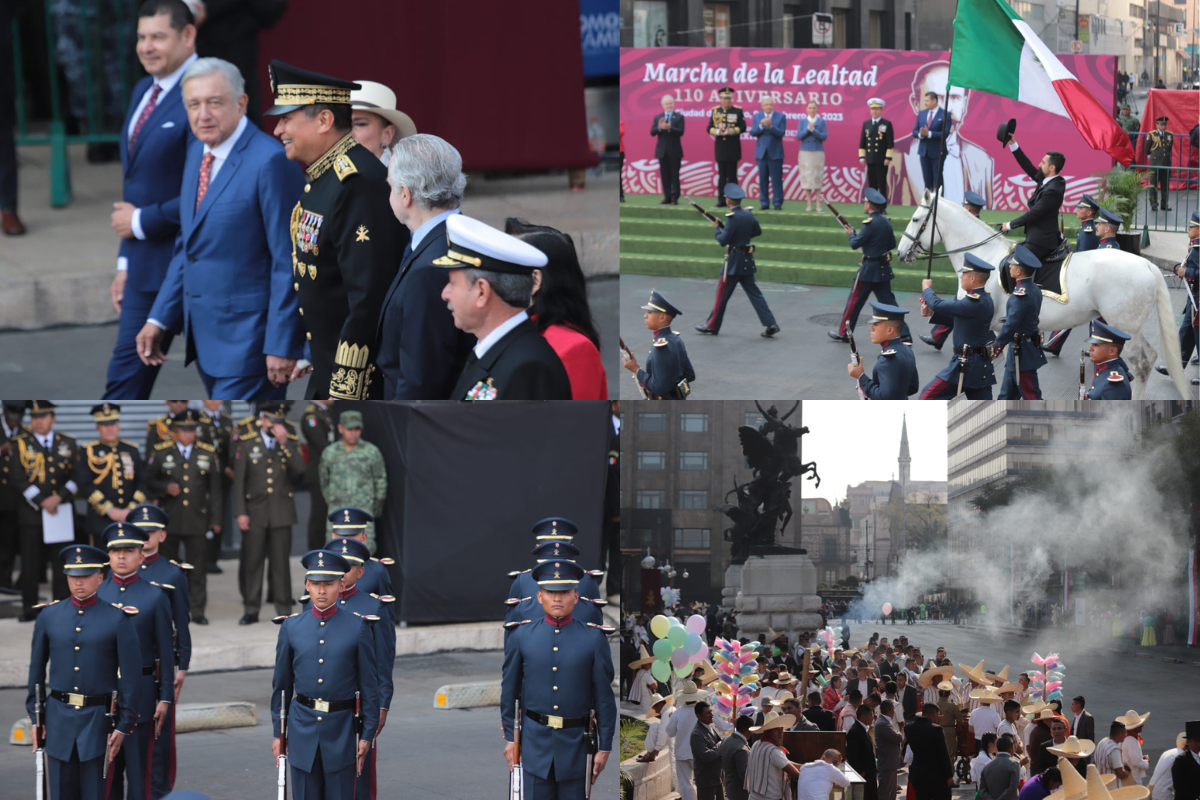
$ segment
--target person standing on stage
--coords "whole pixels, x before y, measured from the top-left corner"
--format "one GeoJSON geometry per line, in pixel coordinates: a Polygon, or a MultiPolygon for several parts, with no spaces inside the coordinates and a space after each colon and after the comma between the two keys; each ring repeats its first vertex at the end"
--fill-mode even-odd
{"type": "Polygon", "coordinates": [[[679,176],[683,154],[681,141],[685,128],[685,119],[683,115],[674,111],[674,98],[669,94],[663,96],[661,103],[663,112],[655,116],[651,126],[650,134],[657,137],[655,157],[659,162],[660,174],[663,190],[663,199],[659,205],[671,204],[677,206],[680,195],[680,183],[679,176]]]}
{"type": "Polygon", "coordinates": [[[740,134],[747,129],[743,109],[733,105],[733,89],[728,87],[722,87],[718,92],[721,103],[710,111],[709,117],[708,132],[714,139],[715,145],[714,154],[717,167],[717,203],[714,208],[726,208],[727,184],[738,183],[738,165],[741,155],[740,134]]]}
{"type": "Polygon", "coordinates": [[[924,109],[919,112],[912,132],[913,138],[919,140],[918,153],[922,170],[925,190],[935,194],[941,184],[942,160],[944,156],[942,152],[942,140],[945,134],[946,118],[944,111],[939,107],[938,95],[930,90],[924,97],[924,109]]]}
{"type": "Polygon", "coordinates": [[[768,95],[764,95],[761,104],[762,110],[754,113],[750,134],[756,138],[755,151],[760,190],[760,208],[765,211],[772,206],[772,195],[774,210],[781,210],[783,202],[783,139],[786,131],[787,119],[783,112],[774,112],[774,100],[768,95]]]}
{"type": "Polygon", "coordinates": [[[859,162],[865,166],[868,188],[873,189],[886,197],[887,190],[886,183],[887,173],[894,154],[894,130],[890,121],[882,117],[885,101],[876,97],[868,100],[870,119],[863,122],[858,151],[859,162]]]}

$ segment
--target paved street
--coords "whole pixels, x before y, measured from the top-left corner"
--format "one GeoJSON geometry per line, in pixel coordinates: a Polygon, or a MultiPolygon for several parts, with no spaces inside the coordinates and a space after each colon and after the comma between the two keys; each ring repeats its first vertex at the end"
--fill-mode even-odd
{"type": "MultiPolygon", "coordinates": [[[[737,289],[729,303],[719,336],[696,333],[691,327],[704,321],[712,310],[717,280],[627,274],[620,279],[622,336],[641,365],[650,346],[640,307],[652,289],[657,289],[684,312],[671,327],[682,335],[697,376],[691,396],[695,399],[730,399],[744,397],[748,385],[760,396],[812,399],[855,399],[855,382],[845,373],[850,354],[849,347],[827,338],[826,332],[837,327],[849,290],[842,288],[774,283],[758,283],[782,331],[771,340],[760,338],[762,328],[745,294],[737,289]]],[[[1084,347],[1085,331],[1074,330],[1061,358],[1054,358],[1038,373],[1044,399],[1075,399],[1077,395],[1080,350],[1084,347]]],[[[913,346],[922,387],[950,362],[950,350],[939,352],[917,339],[913,346]]],[[[932,329],[926,318],[919,317],[919,295],[899,291],[896,302],[910,311],[908,318],[915,337],[932,329]]],[[[869,373],[879,349],[870,343],[866,321],[870,310],[867,306],[856,330],[856,341],[869,373]]],[[[1152,372],[1143,399],[1177,399],[1177,392],[1169,378],[1152,372]]],[[[621,399],[637,399],[637,389],[628,372],[621,369],[621,399]]],[[[1162,349],[1157,325],[1148,324],[1143,331],[1157,351],[1162,349]]],[[[1177,311],[1187,301],[1183,289],[1172,289],[1171,308],[1177,311]]],[[[999,392],[1003,369],[998,369],[994,394],[999,392]]],[[[1198,375],[1195,367],[1188,368],[1189,378],[1198,375]]],[[[1190,387],[1192,399],[1197,396],[1197,387],[1190,387]]],[[[1172,314],[1177,327],[1179,314],[1172,314]]]]}
{"type": "MultiPolygon", "coordinates": [[[[388,723],[380,739],[378,798],[385,800],[404,798],[455,798],[501,796],[508,782],[496,706],[465,710],[435,710],[432,705],[435,690],[442,684],[496,679],[500,673],[504,654],[491,651],[476,653],[447,653],[396,659],[395,696],[388,723]]],[[[180,753],[176,787],[200,789],[215,800],[242,800],[275,797],[277,774],[270,755],[271,738],[269,704],[271,673],[268,669],[199,675],[188,679],[184,692],[184,702],[247,700],[257,704],[257,726],[181,734],[177,740],[180,753]]],[[[31,748],[10,746],[0,749],[0,797],[32,797],[34,770],[31,748]]],[[[17,689],[0,691],[0,720],[6,729],[24,713],[25,691],[17,689]]],[[[618,769],[614,760],[603,774],[592,795],[597,800],[614,800],[618,795],[618,769]]]]}

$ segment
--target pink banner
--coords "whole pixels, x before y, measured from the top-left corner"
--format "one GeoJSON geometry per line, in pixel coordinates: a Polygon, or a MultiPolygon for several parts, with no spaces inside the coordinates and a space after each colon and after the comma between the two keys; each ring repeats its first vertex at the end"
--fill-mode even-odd
{"type": "MultiPolygon", "coordinates": [[[[719,102],[718,89],[728,85],[735,90],[734,105],[744,108],[748,128],[763,96],[768,93],[788,119],[784,143],[784,196],[796,200],[801,192],[796,131],[810,98],[817,101],[828,128],[823,186],[824,199],[836,202],[860,202],[867,172],[857,159],[862,122],[869,118],[867,100],[876,96],[887,102],[882,115],[895,126],[895,152],[888,178],[889,202],[913,206],[924,188],[912,130],[925,91],[938,92],[944,109],[949,52],[803,49],[780,50],[749,48],[665,48],[623,48],[621,54],[621,117],[626,126],[624,179],[627,192],[661,194],[661,183],[651,127],[664,95],[669,94],[686,120],[681,186],[684,195],[715,196],[716,171],[713,140],[707,133],[708,114],[719,102]]],[[[1017,119],[1017,140],[1035,165],[1047,149],[1065,153],[1066,211],[1072,210],[1082,194],[1097,189],[1096,173],[1106,172],[1114,163],[1106,153],[1090,149],[1070,120],[1018,102],[979,91],[951,88],[949,111],[957,125],[946,143],[946,197],[960,203],[963,190],[972,190],[989,200],[989,209],[1022,210],[1034,184],[995,137],[998,125],[1011,118],[1017,119]]],[[[1115,111],[1115,57],[1061,55],[1062,62],[1103,105],[1115,111]]],[[[758,198],[758,171],[754,159],[754,137],[744,132],[739,181],[750,197],[758,198]]]]}

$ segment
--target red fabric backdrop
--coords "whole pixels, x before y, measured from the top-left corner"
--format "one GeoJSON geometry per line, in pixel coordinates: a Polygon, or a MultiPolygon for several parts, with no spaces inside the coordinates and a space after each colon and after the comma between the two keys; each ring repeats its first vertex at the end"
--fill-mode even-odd
{"type": "MultiPolygon", "coordinates": [[[[1181,90],[1150,90],[1141,119],[1141,128],[1137,153],[1137,164],[1145,163],[1142,144],[1146,134],[1155,129],[1155,120],[1164,114],[1170,118],[1166,129],[1174,134],[1173,142],[1172,165],[1196,168],[1200,151],[1191,147],[1188,136],[1191,130],[1200,120],[1200,92],[1181,90]]],[[[1195,173],[1172,172],[1172,186],[1177,188],[1186,180],[1194,178],[1195,173]]]]}
{"type": "Polygon", "coordinates": [[[412,117],[419,131],[443,137],[461,151],[466,170],[528,170],[587,166],[596,162],[587,141],[579,4],[577,0],[525,0],[518,4],[481,0],[457,0],[453,3],[406,0],[355,0],[351,3],[322,0],[292,0],[283,19],[260,39],[260,79],[265,110],[270,105],[267,66],[272,58],[348,80],[374,80],[390,86],[397,94],[399,107],[412,117]]]}

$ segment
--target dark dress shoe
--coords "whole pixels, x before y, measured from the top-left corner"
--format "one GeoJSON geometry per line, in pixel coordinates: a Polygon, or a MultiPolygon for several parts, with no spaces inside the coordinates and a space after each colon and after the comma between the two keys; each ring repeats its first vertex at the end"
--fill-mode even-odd
{"type": "Polygon", "coordinates": [[[37,617],[36,613],[30,612],[24,612],[19,616],[18,621],[22,623],[31,622],[35,621],[37,617]]]}
{"type": "Polygon", "coordinates": [[[210,563],[206,565],[206,574],[223,574],[223,570],[215,563],[210,563]]]}
{"type": "Polygon", "coordinates": [[[1155,365],[1155,371],[1163,375],[1169,375],[1169,371],[1167,367],[1162,365],[1155,365]]]}
{"type": "Polygon", "coordinates": [[[671,204],[673,202],[672,201],[668,199],[664,199],[658,204],[663,205],[671,204]]]}
{"type": "Polygon", "coordinates": [[[833,340],[838,342],[847,343],[849,342],[849,337],[840,335],[835,331],[832,330],[827,332],[827,335],[833,340]]]}
{"type": "Polygon", "coordinates": [[[1162,211],[1168,211],[1172,210],[1171,207],[1167,206],[1168,205],[1163,205],[1161,208],[1162,211]]]}
{"type": "Polygon", "coordinates": [[[933,347],[940,352],[945,341],[939,342],[930,335],[919,335],[920,340],[933,347]]]}
{"type": "Polygon", "coordinates": [[[676,198],[677,199],[673,199],[671,202],[672,205],[677,205],[679,204],[679,200],[676,198]]]}
{"type": "Polygon", "coordinates": [[[5,210],[0,213],[0,228],[6,236],[18,236],[26,233],[26,228],[19,218],[15,210],[5,210]]]}
{"type": "Polygon", "coordinates": [[[705,334],[717,335],[717,332],[709,328],[703,324],[694,325],[694,329],[699,332],[705,334]]]}
{"type": "Polygon", "coordinates": [[[239,621],[238,625],[247,625],[259,622],[258,615],[245,614],[239,621]]]}
{"type": "Polygon", "coordinates": [[[760,335],[765,338],[772,338],[776,333],[780,332],[780,328],[776,325],[769,325],[760,335]]]}
{"type": "Polygon", "coordinates": [[[193,624],[202,625],[207,625],[210,623],[204,615],[193,617],[192,622],[193,624]]]}

